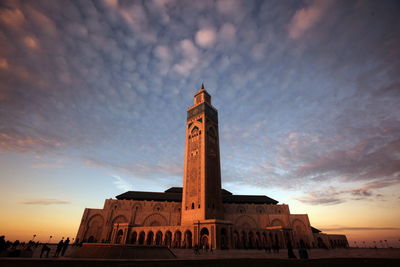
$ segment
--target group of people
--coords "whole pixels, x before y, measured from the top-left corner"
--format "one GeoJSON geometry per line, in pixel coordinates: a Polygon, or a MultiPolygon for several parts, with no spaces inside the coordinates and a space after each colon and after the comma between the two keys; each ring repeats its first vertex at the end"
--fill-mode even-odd
{"type": "MultiPolygon", "coordinates": [[[[58,242],[54,256],[55,257],[64,256],[65,253],[70,243],[69,236],[65,241],[62,239],[58,242]]],[[[44,253],[48,258],[51,249],[46,242],[42,247],[40,257],[41,259],[44,253]]]]}
{"type": "MultiPolygon", "coordinates": [[[[17,240],[13,242],[6,240],[3,234],[0,238],[0,256],[18,257],[22,255],[22,253],[27,253],[32,255],[34,249],[35,249],[41,245],[41,249],[40,258],[44,257],[49,257],[51,249],[50,245],[47,243],[42,244],[37,241],[36,243],[32,240],[26,243],[21,241],[17,240]]],[[[54,257],[64,256],[69,246],[70,241],[69,237],[66,239],[62,238],[58,243],[55,250],[54,257]]],[[[72,244],[75,245],[80,245],[78,244],[72,244]]]]}

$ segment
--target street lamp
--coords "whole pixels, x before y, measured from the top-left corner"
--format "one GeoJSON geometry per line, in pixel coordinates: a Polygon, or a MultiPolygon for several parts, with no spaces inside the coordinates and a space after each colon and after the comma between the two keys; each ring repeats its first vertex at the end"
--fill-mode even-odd
{"type": "Polygon", "coordinates": [[[50,242],[53,236],[50,236],[48,242],[46,242],[50,244],[50,242]]]}
{"type": "Polygon", "coordinates": [[[36,236],[36,234],[34,234],[32,240],[33,242],[36,236]]]}

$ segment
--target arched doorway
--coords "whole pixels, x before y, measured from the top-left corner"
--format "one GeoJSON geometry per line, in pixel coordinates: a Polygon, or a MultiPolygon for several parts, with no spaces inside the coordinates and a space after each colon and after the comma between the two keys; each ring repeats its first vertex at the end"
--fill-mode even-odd
{"type": "Polygon", "coordinates": [[[137,240],[137,233],[135,230],[132,234],[131,239],[131,244],[135,244],[137,240]]]}
{"type": "Polygon", "coordinates": [[[247,236],[244,230],[243,232],[242,230],[241,235],[241,241],[240,239],[241,243],[240,241],[241,245],[241,248],[247,249],[247,236]]]}
{"type": "Polygon", "coordinates": [[[254,247],[254,236],[253,232],[250,231],[248,235],[249,247],[249,248],[253,249],[254,247]]]}
{"type": "Polygon", "coordinates": [[[264,249],[267,248],[268,244],[267,238],[267,234],[264,232],[262,235],[263,240],[262,244],[263,242],[263,247],[264,249]]]}
{"type": "Polygon", "coordinates": [[[189,230],[188,229],[185,233],[184,240],[184,247],[187,248],[192,248],[192,232],[189,230]]]}
{"type": "Polygon", "coordinates": [[[119,230],[118,231],[115,239],[115,243],[117,244],[120,244],[122,240],[123,234],[123,230],[121,229],[119,230]]]}
{"type": "Polygon", "coordinates": [[[261,244],[262,240],[261,242],[261,236],[259,232],[256,232],[256,247],[257,249],[261,249],[262,245],[261,244]]]}
{"type": "Polygon", "coordinates": [[[220,241],[221,241],[220,245],[221,249],[227,249],[228,247],[228,243],[227,230],[224,228],[221,229],[220,241]]]}
{"type": "Polygon", "coordinates": [[[174,237],[174,248],[180,248],[181,246],[182,235],[180,231],[179,230],[175,232],[174,237]]]}
{"type": "Polygon", "coordinates": [[[145,241],[145,233],[142,231],[139,236],[139,245],[143,245],[145,241]]]}
{"type": "Polygon", "coordinates": [[[147,235],[147,240],[146,244],[149,245],[153,245],[154,234],[151,230],[147,235]]]}
{"type": "Polygon", "coordinates": [[[209,247],[209,233],[208,229],[204,227],[204,228],[201,229],[200,234],[200,247],[204,249],[207,249],[205,248],[209,247]]]}
{"type": "Polygon", "coordinates": [[[160,231],[159,230],[156,234],[156,244],[157,246],[162,245],[162,232],[160,231]]]}
{"type": "Polygon", "coordinates": [[[168,230],[165,234],[165,236],[164,240],[165,246],[170,247],[171,247],[172,237],[172,233],[169,231],[168,230]]]}
{"type": "Polygon", "coordinates": [[[234,231],[233,236],[233,245],[235,249],[241,248],[240,247],[239,235],[237,231],[234,231]]]}

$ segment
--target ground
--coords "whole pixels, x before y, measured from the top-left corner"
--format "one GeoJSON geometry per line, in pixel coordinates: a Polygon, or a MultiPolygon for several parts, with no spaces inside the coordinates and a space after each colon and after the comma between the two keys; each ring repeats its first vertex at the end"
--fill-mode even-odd
{"type": "Polygon", "coordinates": [[[150,266],[159,266],[163,267],[176,266],[187,266],[194,267],[198,266],[217,267],[241,267],[270,266],[279,267],[294,266],[298,267],[305,266],[310,266],[339,267],[350,266],[354,267],[363,266],[363,267],[376,266],[383,267],[400,266],[400,259],[364,259],[360,258],[350,259],[340,259],[325,259],[301,260],[267,259],[230,259],[208,260],[183,260],[161,261],[118,261],[114,260],[110,261],[100,261],[92,260],[88,261],[54,260],[0,260],[0,266],[15,267],[51,267],[55,266],[60,267],[72,267],[79,266],[90,267],[94,266],[99,267],[107,267],[150,266]]]}
{"type": "MultiPolygon", "coordinates": [[[[198,266],[217,267],[223,267],[227,266],[232,267],[272,266],[276,267],[295,266],[297,267],[304,266],[342,267],[347,266],[377,266],[381,267],[390,266],[400,266],[400,249],[338,249],[328,250],[316,249],[308,251],[311,259],[307,260],[287,260],[287,250],[281,250],[278,254],[272,253],[266,253],[262,250],[236,250],[214,251],[214,254],[204,252],[200,255],[194,255],[192,250],[178,249],[172,250],[176,255],[178,259],[170,260],[117,260],[75,259],[66,257],[43,259],[37,258],[36,250],[32,259],[16,258],[0,258],[0,266],[13,267],[23,267],[27,266],[38,267],[51,267],[55,266],[60,267],[64,267],[82,266],[87,267],[96,266],[100,267],[107,266],[113,267],[126,266],[161,266],[165,267],[174,266],[187,266],[194,267],[198,266]]],[[[72,249],[67,252],[66,256],[74,250],[72,249]]],[[[298,255],[298,251],[294,250],[295,254],[298,255]]]]}

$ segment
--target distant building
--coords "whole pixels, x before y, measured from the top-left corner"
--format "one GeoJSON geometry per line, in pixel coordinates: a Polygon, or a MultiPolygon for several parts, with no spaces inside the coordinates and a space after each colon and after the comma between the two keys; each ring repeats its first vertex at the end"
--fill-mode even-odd
{"type": "Polygon", "coordinates": [[[246,248],[285,247],[289,241],[296,247],[303,243],[309,247],[315,247],[323,244],[330,248],[329,239],[319,233],[313,233],[307,214],[291,214],[288,205],[279,203],[275,200],[263,195],[235,195],[225,189],[221,189],[221,180],[218,117],[218,112],[211,104],[211,97],[203,86],[194,96],[194,105],[187,110],[183,187],[173,187],[162,193],[156,192],[148,192],[130,191],[106,200],[103,209],[85,209],[76,239],[85,242],[99,242],[123,244],[156,245],[165,245],[169,247],[190,248],[195,245],[220,249],[231,248],[241,249],[246,248]]]}

